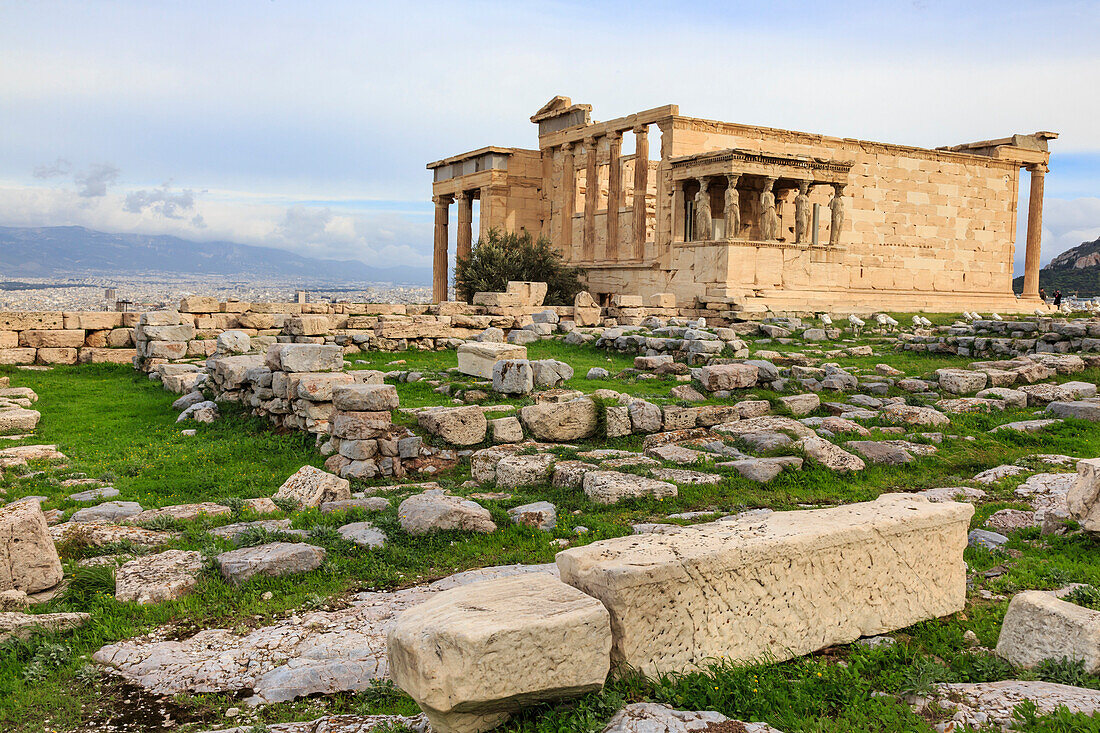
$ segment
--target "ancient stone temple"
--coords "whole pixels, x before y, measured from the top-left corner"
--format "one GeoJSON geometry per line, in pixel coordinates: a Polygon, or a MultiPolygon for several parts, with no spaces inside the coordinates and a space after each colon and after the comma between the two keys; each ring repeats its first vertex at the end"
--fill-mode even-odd
{"type": "Polygon", "coordinates": [[[489,147],[430,163],[436,207],[434,298],[445,300],[448,288],[448,232],[451,204],[457,204],[457,253],[466,254],[471,246],[473,201],[478,200],[480,230],[527,231],[549,237],[571,264],[585,268],[589,289],[603,300],[614,294],[674,294],[680,304],[722,300],[747,313],[777,310],[865,311],[870,310],[949,310],[1029,311],[1037,306],[1043,190],[1051,131],[933,149],[864,141],[681,116],[674,104],[603,122],[592,121],[589,107],[558,96],[530,118],[538,127],[539,149],[489,147]],[[1030,171],[1024,293],[1016,299],[1011,286],[1021,169],[1030,171]],[[624,139],[634,152],[623,154],[624,139]]]}

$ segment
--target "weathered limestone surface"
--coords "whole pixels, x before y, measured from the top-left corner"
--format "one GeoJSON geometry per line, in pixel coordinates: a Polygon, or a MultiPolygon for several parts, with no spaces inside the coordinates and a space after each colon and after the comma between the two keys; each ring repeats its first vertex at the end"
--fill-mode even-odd
{"type": "Polygon", "coordinates": [[[388,592],[367,592],[354,595],[348,607],[329,612],[308,611],[241,635],[230,629],[206,629],[187,639],[166,641],[158,634],[124,640],[101,648],[93,657],[96,662],[113,667],[122,676],[156,694],[253,691],[252,703],[268,703],[289,700],[312,694],[365,689],[377,679],[387,679],[386,633],[399,612],[423,602],[439,591],[487,579],[530,573],[557,574],[555,565],[544,565],[491,567],[459,573],[429,585],[388,592]]]}
{"type": "Polygon", "coordinates": [[[648,497],[656,498],[675,497],[678,492],[676,485],[669,482],[608,470],[586,472],[582,481],[583,490],[591,501],[601,504],[612,504],[625,499],[648,497]]]}
{"type": "Polygon", "coordinates": [[[458,370],[462,373],[483,378],[489,380],[493,379],[493,366],[497,361],[505,359],[527,359],[527,351],[526,347],[518,345],[489,342],[468,342],[458,347],[456,354],[458,370]]]}
{"type": "Polygon", "coordinates": [[[62,567],[45,518],[37,501],[27,501],[0,508],[0,591],[15,589],[29,594],[48,589],[57,585],[62,580],[62,567]]]}
{"type": "Polygon", "coordinates": [[[125,563],[116,570],[116,599],[123,602],[132,601],[142,604],[154,603],[178,598],[186,594],[196,585],[203,566],[202,554],[196,551],[169,550],[159,554],[143,556],[125,563]]]}
{"type": "Polygon", "coordinates": [[[417,422],[421,428],[453,445],[472,445],[482,442],[488,429],[488,423],[481,408],[476,405],[461,407],[432,409],[419,413],[417,422]]]}
{"type": "Polygon", "coordinates": [[[496,527],[488,510],[473,501],[457,496],[446,494],[441,490],[430,490],[405,499],[398,508],[399,520],[404,530],[414,535],[421,535],[440,530],[450,530],[454,529],[487,533],[494,531],[496,527]]]}
{"type": "Polygon", "coordinates": [[[388,633],[387,644],[392,676],[399,686],[411,695],[426,714],[435,733],[476,733],[496,727],[523,706],[542,701],[571,697],[601,688],[610,668],[611,631],[608,612],[599,601],[545,573],[475,583],[440,593],[423,604],[403,612],[388,633]]]}
{"type": "MultiPolygon", "coordinates": [[[[412,717],[393,715],[331,715],[308,721],[264,725],[262,729],[268,733],[371,733],[375,731],[408,730],[414,733],[428,733],[429,725],[427,718],[422,714],[412,717]]],[[[251,725],[228,728],[221,728],[205,733],[254,733],[258,727],[251,725]]]]}
{"type": "Polygon", "coordinates": [[[602,541],[558,553],[557,560],[562,580],[600,599],[611,613],[614,638],[613,659],[649,673],[682,670],[709,658],[756,659],[768,653],[781,660],[962,610],[965,603],[965,566],[962,556],[973,506],[951,502],[933,503],[914,495],[883,495],[875,501],[822,510],[780,512],[695,527],[673,534],[645,534],[602,541]]]}
{"type": "Polygon", "coordinates": [[[655,703],[633,703],[624,707],[615,714],[602,733],[688,733],[692,731],[699,731],[703,733],[725,731],[732,733],[783,733],[765,723],[743,723],[739,721],[733,721],[718,712],[710,711],[687,711],[677,710],[663,704],[655,703]]]}
{"type": "Polygon", "coordinates": [[[1081,524],[1082,529],[1091,532],[1100,532],[1100,459],[1086,459],[1077,462],[1078,477],[1076,483],[1070,489],[1067,495],[1067,503],[1070,516],[1081,524]]]}
{"type": "Polygon", "coordinates": [[[27,638],[36,630],[44,630],[54,632],[59,632],[74,629],[86,623],[90,617],[88,613],[70,612],[35,614],[28,614],[16,612],[1,612],[0,617],[0,643],[12,637],[19,638],[27,638]]]}
{"type": "Polygon", "coordinates": [[[284,499],[296,502],[302,508],[318,507],[323,503],[338,501],[345,501],[351,498],[349,481],[307,464],[286,480],[272,498],[276,500],[284,499]]]}
{"type": "Polygon", "coordinates": [[[1019,667],[1032,668],[1047,660],[1067,659],[1084,662],[1085,672],[1094,674],[1100,671],[1100,612],[1059,599],[1055,593],[1040,591],[1025,591],[1014,596],[1006,613],[996,649],[997,654],[1019,667]]]}
{"type": "Polygon", "coordinates": [[[574,441],[593,435],[597,426],[597,409],[594,401],[588,398],[581,398],[567,402],[554,404],[542,403],[523,407],[520,411],[520,419],[532,436],[539,440],[554,441],[574,441]]]}
{"type": "Polygon", "coordinates": [[[1062,706],[1072,713],[1094,714],[1100,710],[1100,691],[1035,680],[1004,680],[996,682],[976,683],[952,683],[935,685],[930,700],[946,710],[953,711],[952,720],[977,728],[992,725],[1007,730],[1012,728],[1015,721],[1015,708],[1024,701],[1034,702],[1039,715],[1049,715],[1062,706]]]}
{"type": "Polygon", "coordinates": [[[322,548],[304,543],[273,542],[268,544],[228,551],[219,555],[217,561],[221,573],[230,584],[240,585],[256,575],[279,576],[313,570],[320,566],[327,552],[322,548]]]}

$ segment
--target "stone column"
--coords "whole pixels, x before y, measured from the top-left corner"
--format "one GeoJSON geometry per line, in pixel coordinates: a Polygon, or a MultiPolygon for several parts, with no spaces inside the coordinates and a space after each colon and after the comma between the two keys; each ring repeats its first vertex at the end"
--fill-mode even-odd
{"type": "Polygon", "coordinates": [[[436,206],[435,211],[433,274],[433,302],[437,303],[447,300],[448,294],[448,232],[450,196],[434,196],[433,200],[436,206]]]}
{"type": "Polygon", "coordinates": [[[1025,267],[1022,297],[1032,299],[1038,299],[1041,249],[1042,217],[1045,177],[1048,167],[1043,163],[1028,167],[1030,174],[1030,191],[1026,238],[1025,267]]]}
{"type": "Polygon", "coordinates": [[[648,126],[640,126],[633,129],[636,145],[634,168],[634,185],[632,205],[632,225],[633,259],[644,260],[645,250],[647,213],[646,208],[646,196],[648,188],[649,153],[648,134],[648,126]]]}
{"type": "Polygon", "coordinates": [[[710,203],[710,177],[704,176],[698,179],[699,187],[695,197],[694,220],[692,241],[709,241],[713,238],[712,233],[713,221],[710,203]]]}
{"type": "Polygon", "coordinates": [[[597,139],[593,137],[585,139],[586,157],[586,185],[584,215],[583,244],[583,252],[582,259],[587,262],[595,260],[595,214],[597,209],[599,193],[599,187],[597,161],[597,139]]]}
{"type": "Polygon", "coordinates": [[[773,187],[777,179],[773,177],[767,177],[764,181],[764,185],[760,199],[761,206],[760,220],[761,240],[766,241],[775,241],[778,237],[778,230],[779,224],[773,187]]]}
{"type": "Polygon", "coordinates": [[[458,257],[469,257],[472,244],[472,203],[470,194],[466,192],[460,192],[455,195],[457,206],[458,231],[457,236],[457,249],[456,253],[458,257]]]}
{"type": "Polygon", "coordinates": [[[810,209],[810,202],[808,196],[810,181],[800,181],[798,190],[799,192],[795,199],[795,243],[805,243],[809,234],[811,214],[810,209]]]}
{"type": "Polygon", "coordinates": [[[619,210],[621,206],[621,182],[622,178],[621,163],[621,133],[611,131],[608,135],[609,149],[609,180],[608,199],[606,207],[607,216],[606,221],[606,239],[605,258],[609,261],[616,261],[619,257],[619,210]]]}
{"type": "Polygon", "coordinates": [[[845,211],[844,194],[845,184],[841,183],[833,183],[834,194],[829,204],[831,214],[830,219],[830,229],[829,242],[830,246],[837,246],[840,242],[840,236],[843,228],[845,217],[845,211]]]}
{"type": "Polygon", "coordinates": [[[737,187],[741,174],[727,174],[727,187],[724,202],[724,212],[726,236],[727,241],[737,240],[740,230],[740,208],[739,193],[737,187]]]}
{"type": "Polygon", "coordinates": [[[562,197],[560,243],[562,250],[566,255],[567,259],[574,259],[572,253],[573,217],[576,207],[576,172],[574,159],[573,144],[567,142],[562,145],[562,197]]]}

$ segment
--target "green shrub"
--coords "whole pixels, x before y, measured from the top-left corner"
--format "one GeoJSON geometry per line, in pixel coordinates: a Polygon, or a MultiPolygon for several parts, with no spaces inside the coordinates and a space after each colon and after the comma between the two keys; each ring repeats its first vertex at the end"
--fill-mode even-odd
{"type": "Polygon", "coordinates": [[[584,287],[580,280],[584,271],[566,265],[561,255],[546,237],[533,238],[530,233],[503,233],[491,228],[485,237],[474,244],[469,257],[457,257],[455,269],[455,292],[458,299],[469,302],[476,292],[504,292],[509,281],[524,281],[547,282],[548,289],[545,302],[551,305],[568,305],[584,287]]]}
{"type": "Polygon", "coordinates": [[[1076,588],[1064,596],[1063,600],[1094,610],[1100,610],[1100,590],[1090,585],[1083,585],[1076,588]]]}

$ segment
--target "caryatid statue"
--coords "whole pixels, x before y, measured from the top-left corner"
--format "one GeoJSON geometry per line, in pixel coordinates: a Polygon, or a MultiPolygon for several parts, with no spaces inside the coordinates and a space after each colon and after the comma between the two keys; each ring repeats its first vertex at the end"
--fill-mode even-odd
{"type": "Polygon", "coordinates": [[[837,183],[833,185],[834,193],[829,205],[831,216],[829,243],[832,246],[838,245],[840,241],[840,234],[843,227],[845,216],[844,192],[845,184],[837,183]]]}
{"type": "Polygon", "coordinates": [[[713,226],[709,190],[709,178],[702,178],[700,182],[700,187],[695,197],[695,208],[694,241],[708,241],[712,239],[712,230],[713,226]]]}
{"type": "Polygon", "coordinates": [[[724,198],[725,230],[727,240],[732,240],[738,237],[740,230],[740,204],[737,186],[740,176],[739,174],[727,174],[728,183],[724,198]]]}
{"type": "Polygon", "coordinates": [[[776,206],[776,201],[772,188],[776,179],[767,177],[764,189],[761,195],[761,235],[763,241],[773,241],[778,239],[779,231],[779,221],[776,206]]]}
{"type": "Polygon", "coordinates": [[[798,193],[795,198],[795,243],[806,243],[811,223],[811,208],[808,195],[809,185],[809,181],[799,181],[798,193]]]}

